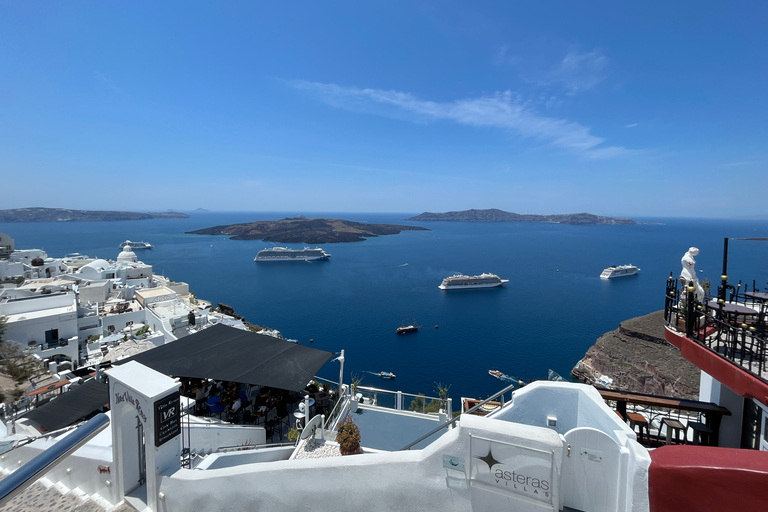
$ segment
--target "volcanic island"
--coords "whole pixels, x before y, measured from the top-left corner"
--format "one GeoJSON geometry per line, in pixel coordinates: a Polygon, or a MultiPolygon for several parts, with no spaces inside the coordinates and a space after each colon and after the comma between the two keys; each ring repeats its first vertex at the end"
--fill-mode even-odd
{"type": "Polygon", "coordinates": [[[363,241],[367,238],[385,235],[398,234],[403,231],[429,231],[426,227],[385,224],[373,224],[349,221],[341,219],[292,217],[274,221],[263,221],[210,227],[187,232],[188,234],[211,235],[225,235],[234,240],[259,240],[283,243],[294,243],[317,244],[351,242],[363,241]]]}

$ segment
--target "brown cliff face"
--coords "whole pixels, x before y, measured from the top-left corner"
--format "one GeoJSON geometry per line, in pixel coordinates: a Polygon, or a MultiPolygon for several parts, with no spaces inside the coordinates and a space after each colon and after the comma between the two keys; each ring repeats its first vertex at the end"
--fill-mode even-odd
{"type": "Polygon", "coordinates": [[[665,341],[663,311],[658,311],[647,315],[630,319],[621,323],[619,328],[602,335],[573,370],[573,376],[591,385],[600,374],[613,378],[612,388],[634,392],[693,399],[698,399],[700,370],[681,356],[679,350],[665,341]]]}

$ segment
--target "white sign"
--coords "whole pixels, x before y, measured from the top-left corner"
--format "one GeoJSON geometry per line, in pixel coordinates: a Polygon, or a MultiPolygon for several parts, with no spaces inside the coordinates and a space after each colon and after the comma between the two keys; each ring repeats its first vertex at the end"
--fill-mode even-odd
{"type": "Polygon", "coordinates": [[[553,460],[552,452],[472,436],[470,446],[470,481],[484,484],[496,489],[526,496],[533,499],[551,504],[552,500],[553,480],[552,476],[553,460]]]}
{"type": "Polygon", "coordinates": [[[444,454],[443,457],[443,468],[449,469],[460,472],[466,474],[465,458],[461,457],[444,454]]]}

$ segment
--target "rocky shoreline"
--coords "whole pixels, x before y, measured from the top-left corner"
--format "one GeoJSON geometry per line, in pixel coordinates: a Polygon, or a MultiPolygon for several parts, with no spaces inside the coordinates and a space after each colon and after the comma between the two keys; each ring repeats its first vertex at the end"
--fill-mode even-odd
{"type": "Polygon", "coordinates": [[[700,369],[683,358],[678,349],[667,343],[664,337],[663,311],[658,311],[621,322],[619,328],[602,335],[577,364],[572,371],[573,376],[583,382],[595,385],[601,375],[614,379],[611,388],[634,392],[698,400],[700,369]]]}

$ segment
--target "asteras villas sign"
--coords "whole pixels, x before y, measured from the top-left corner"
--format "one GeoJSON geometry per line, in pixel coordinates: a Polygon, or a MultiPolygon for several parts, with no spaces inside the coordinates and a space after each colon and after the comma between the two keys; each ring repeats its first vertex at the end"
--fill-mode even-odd
{"type": "Polygon", "coordinates": [[[472,436],[470,444],[470,479],[472,483],[490,487],[494,490],[520,495],[552,505],[553,477],[553,452],[472,436]]]}

